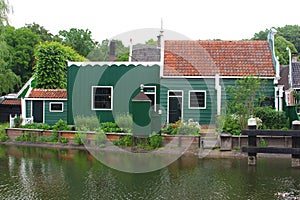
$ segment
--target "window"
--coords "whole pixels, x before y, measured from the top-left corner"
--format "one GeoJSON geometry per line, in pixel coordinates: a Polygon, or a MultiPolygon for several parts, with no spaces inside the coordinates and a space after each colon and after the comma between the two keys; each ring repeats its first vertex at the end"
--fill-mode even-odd
{"type": "Polygon", "coordinates": [[[113,88],[110,86],[93,86],[92,89],[92,110],[112,110],[113,94],[113,88]]]}
{"type": "Polygon", "coordinates": [[[143,88],[144,94],[148,96],[151,101],[151,106],[152,106],[154,111],[156,111],[156,87],[154,86],[144,86],[143,88]]]}
{"type": "Polygon", "coordinates": [[[61,102],[50,102],[49,107],[49,111],[52,112],[63,112],[63,103],[61,102]]]}
{"type": "Polygon", "coordinates": [[[206,107],[206,91],[196,90],[191,90],[193,91],[189,91],[189,109],[205,109],[206,107]]]}

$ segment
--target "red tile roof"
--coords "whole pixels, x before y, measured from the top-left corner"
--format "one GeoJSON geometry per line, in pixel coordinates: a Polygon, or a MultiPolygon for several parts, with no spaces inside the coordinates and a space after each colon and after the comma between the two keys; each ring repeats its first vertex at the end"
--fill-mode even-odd
{"type": "Polygon", "coordinates": [[[165,41],[164,70],[164,75],[169,76],[213,76],[217,73],[223,76],[243,76],[248,75],[275,76],[275,71],[272,56],[268,41],[183,41],[176,41],[168,40],[165,41]]]}
{"type": "Polygon", "coordinates": [[[21,105],[21,99],[5,99],[0,103],[3,105],[21,105]]]}
{"type": "Polygon", "coordinates": [[[29,98],[41,98],[58,99],[66,99],[67,97],[67,93],[66,89],[32,89],[31,93],[29,94],[29,98]]]}

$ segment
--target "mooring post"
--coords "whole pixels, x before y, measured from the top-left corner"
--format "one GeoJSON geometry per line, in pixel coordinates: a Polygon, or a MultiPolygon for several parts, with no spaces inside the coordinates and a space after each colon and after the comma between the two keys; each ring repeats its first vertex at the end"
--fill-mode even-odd
{"type": "MultiPolygon", "coordinates": [[[[292,167],[300,167],[300,155],[298,154],[292,154],[292,167]]],[[[300,135],[295,136],[294,134],[292,137],[292,148],[300,148],[300,135]]],[[[292,122],[292,126],[293,130],[299,130],[300,132],[300,121],[296,121],[298,120],[292,122]]]]}
{"type": "MultiPolygon", "coordinates": [[[[248,165],[256,165],[257,159],[257,153],[248,153],[248,165]]],[[[256,144],[256,135],[248,135],[248,146],[250,147],[254,147],[258,146],[256,144]]],[[[255,118],[252,118],[248,119],[248,129],[257,129],[257,123],[255,118]]]]}

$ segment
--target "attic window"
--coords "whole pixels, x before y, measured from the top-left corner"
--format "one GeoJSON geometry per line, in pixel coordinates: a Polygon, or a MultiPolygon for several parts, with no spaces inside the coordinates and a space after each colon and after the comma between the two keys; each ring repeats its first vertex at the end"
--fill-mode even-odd
{"type": "Polygon", "coordinates": [[[93,86],[92,89],[92,110],[112,110],[113,91],[113,90],[112,86],[93,86]]]}
{"type": "Polygon", "coordinates": [[[189,91],[189,109],[206,109],[206,91],[200,90],[193,90],[189,91]]]}

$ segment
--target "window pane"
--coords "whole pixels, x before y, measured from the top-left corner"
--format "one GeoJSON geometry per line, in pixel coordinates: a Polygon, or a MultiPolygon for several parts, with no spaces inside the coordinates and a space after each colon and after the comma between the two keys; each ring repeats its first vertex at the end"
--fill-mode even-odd
{"type": "Polygon", "coordinates": [[[97,109],[111,109],[111,88],[106,88],[96,87],[98,88],[94,88],[94,108],[97,109]]]}
{"type": "Polygon", "coordinates": [[[190,92],[190,107],[197,108],[204,108],[205,106],[205,92],[190,92]]]}
{"type": "Polygon", "coordinates": [[[60,103],[51,103],[50,110],[53,111],[62,111],[63,109],[63,105],[60,103]]]}

